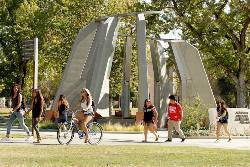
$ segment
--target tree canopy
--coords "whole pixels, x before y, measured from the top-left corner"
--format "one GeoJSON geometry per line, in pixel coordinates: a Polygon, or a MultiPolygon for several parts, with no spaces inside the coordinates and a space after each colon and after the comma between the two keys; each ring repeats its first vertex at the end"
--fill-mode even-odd
{"type": "Polygon", "coordinates": [[[133,10],[133,4],[139,1],[135,0],[121,0],[123,1],[107,0],[53,0],[1,0],[0,3],[0,57],[0,74],[1,78],[0,83],[0,92],[1,96],[9,96],[10,89],[13,83],[17,82],[22,84],[25,93],[30,95],[30,89],[32,89],[33,67],[32,61],[22,60],[22,49],[23,41],[27,39],[39,38],[39,86],[46,97],[50,97],[54,95],[60,81],[65,64],[70,53],[73,42],[79,30],[93,20],[105,15],[111,15],[119,13],[124,13],[133,10]]]}
{"type": "Polygon", "coordinates": [[[236,92],[237,107],[245,107],[247,92],[247,86],[249,90],[250,80],[250,25],[250,5],[248,1],[244,0],[239,1],[237,0],[195,0],[191,1],[181,0],[180,1],[174,0],[152,0],[152,3],[145,3],[139,7],[143,10],[162,10],[165,12],[160,17],[156,16],[151,16],[150,18],[149,27],[151,32],[155,32],[159,35],[161,33],[167,33],[171,30],[176,29],[182,29],[182,37],[197,47],[202,53],[202,57],[209,75],[209,79],[213,82],[217,82],[220,78],[224,78],[233,85],[236,92]]]}

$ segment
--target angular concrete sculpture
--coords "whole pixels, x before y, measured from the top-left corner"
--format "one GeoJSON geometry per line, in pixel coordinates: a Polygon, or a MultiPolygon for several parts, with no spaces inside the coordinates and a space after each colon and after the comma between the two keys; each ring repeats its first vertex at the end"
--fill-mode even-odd
{"type": "MultiPolygon", "coordinates": [[[[159,113],[159,117],[161,118],[162,114],[166,111],[167,101],[169,94],[175,94],[175,84],[173,80],[174,79],[173,75],[174,75],[172,68],[168,68],[166,64],[167,60],[169,57],[165,55],[164,47],[162,46],[160,41],[164,42],[168,42],[170,48],[172,49],[178,75],[181,82],[180,89],[180,98],[181,102],[186,102],[192,105],[194,98],[198,96],[201,99],[202,103],[207,105],[207,107],[214,107],[216,106],[213,94],[204,68],[198,50],[184,40],[171,40],[157,39],[159,40],[152,39],[150,42],[151,57],[153,66],[154,74],[154,88],[155,86],[154,95],[154,103],[159,113]]],[[[163,123],[164,121],[160,122],[163,123]]]]}
{"type": "Polygon", "coordinates": [[[125,55],[123,61],[123,80],[122,87],[121,104],[121,109],[123,117],[129,117],[130,105],[130,81],[131,69],[131,65],[132,47],[132,40],[131,36],[127,36],[126,41],[125,47],[124,52],[125,50],[125,55]]]}
{"type": "Polygon", "coordinates": [[[216,106],[215,99],[205,70],[200,56],[198,50],[193,46],[185,41],[180,41],[176,40],[178,41],[171,41],[170,44],[173,51],[176,64],[178,68],[178,71],[180,76],[181,86],[180,85],[181,91],[181,96],[180,96],[182,101],[186,101],[187,103],[192,104],[195,97],[200,97],[202,103],[207,105],[207,107],[211,108],[216,106]]]}
{"type": "Polygon", "coordinates": [[[100,25],[100,23],[96,22],[92,22],[84,28],[80,30],[76,39],[73,45],[72,51],[65,68],[61,82],[56,94],[53,106],[52,105],[53,110],[56,110],[56,102],[58,99],[60,94],[65,94],[68,100],[71,105],[75,105],[76,101],[76,99],[79,99],[81,89],[85,86],[81,77],[83,66],[86,62],[88,58],[89,51],[91,47],[93,41],[96,35],[97,29],[100,25]]]}
{"type": "Polygon", "coordinates": [[[138,111],[143,111],[144,100],[148,98],[149,95],[148,90],[148,81],[147,65],[146,46],[146,23],[145,19],[144,14],[141,13],[136,16],[137,21],[136,22],[136,38],[138,53],[138,76],[139,74],[138,83],[138,111]]]}
{"type": "MultiPolygon", "coordinates": [[[[98,108],[100,113],[104,116],[109,116],[109,112],[102,112],[102,109],[107,110],[109,109],[109,75],[111,68],[115,46],[117,34],[119,28],[118,24],[119,20],[117,17],[109,17],[104,21],[94,22],[82,29],[78,34],[73,46],[71,55],[70,56],[66,67],[64,71],[63,77],[56,95],[57,100],[60,94],[64,94],[67,98],[70,104],[74,106],[80,97],[80,92],[83,87],[90,89],[94,100],[98,108]]],[[[54,102],[53,107],[54,111],[56,106],[54,102]]]]}
{"type": "MultiPolygon", "coordinates": [[[[169,95],[174,93],[173,92],[173,87],[172,80],[170,77],[170,72],[173,72],[167,69],[167,59],[169,58],[165,53],[164,48],[159,41],[154,40],[150,40],[150,45],[151,57],[153,66],[154,76],[154,104],[156,107],[159,114],[159,118],[161,118],[167,107],[167,100],[169,95]]],[[[158,125],[163,124],[160,120],[158,125]]]]}
{"type": "MultiPolygon", "coordinates": [[[[119,27],[119,23],[120,17],[136,16],[136,40],[138,52],[138,111],[142,111],[145,98],[149,98],[146,47],[146,23],[144,14],[157,14],[160,12],[154,11],[153,12],[135,13],[130,14],[118,15],[111,17],[105,17],[91,23],[79,31],[78,35],[73,45],[71,54],[66,65],[60,85],[55,98],[57,100],[60,94],[64,94],[73,108],[80,97],[81,89],[85,87],[90,89],[99,113],[105,117],[110,116],[109,85],[109,77],[112,64],[119,27]]],[[[184,41],[168,41],[173,51],[181,82],[181,99],[191,103],[195,96],[200,96],[201,100],[210,107],[215,107],[214,97],[203,65],[197,49],[184,41]]],[[[167,57],[163,55],[164,49],[159,42],[151,40],[150,44],[154,75],[154,94],[155,100],[154,102],[161,115],[164,112],[167,105],[167,99],[168,95],[173,93],[173,81],[171,80],[172,70],[166,68],[166,63],[167,57]]],[[[131,37],[128,37],[126,45],[125,70],[122,96],[124,103],[122,106],[124,118],[128,116],[130,99],[129,92],[130,66],[132,47],[131,37]]],[[[51,108],[56,109],[56,100],[51,108]]]]}

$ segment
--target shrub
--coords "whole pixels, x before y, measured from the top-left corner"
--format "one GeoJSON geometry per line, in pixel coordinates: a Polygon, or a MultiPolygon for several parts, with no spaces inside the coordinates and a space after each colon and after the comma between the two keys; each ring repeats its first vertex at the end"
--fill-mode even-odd
{"type": "Polygon", "coordinates": [[[196,132],[196,135],[200,135],[200,130],[205,131],[209,129],[209,125],[208,108],[204,105],[203,105],[198,97],[194,99],[193,105],[188,105],[187,103],[183,103],[184,118],[182,122],[181,126],[183,130],[186,135],[195,135],[196,132]]]}

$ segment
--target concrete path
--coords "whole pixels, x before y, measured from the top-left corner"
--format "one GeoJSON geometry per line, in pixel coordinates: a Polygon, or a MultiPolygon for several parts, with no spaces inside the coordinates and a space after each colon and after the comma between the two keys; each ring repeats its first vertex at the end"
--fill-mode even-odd
{"type": "MultiPolygon", "coordinates": [[[[216,143],[214,138],[208,139],[188,139],[183,143],[180,142],[180,139],[176,138],[170,143],[163,142],[166,140],[167,136],[167,132],[165,131],[159,131],[160,138],[158,142],[155,142],[152,134],[149,134],[148,141],[147,143],[142,143],[143,138],[143,134],[141,133],[116,133],[104,132],[102,141],[101,141],[100,145],[146,145],[169,146],[193,146],[211,148],[237,149],[248,150],[250,150],[250,138],[240,139],[235,137],[231,142],[227,142],[227,139],[221,139],[220,142],[216,143]]],[[[41,132],[42,139],[43,138],[44,138],[41,144],[42,145],[58,145],[58,143],[56,137],[56,132],[48,131],[44,132],[41,132]]],[[[32,141],[28,142],[26,142],[24,138],[11,138],[11,142],[0,142],[0,146],[4,144],[12,145],[33,144],[32,141]]],[[[70,145],[82,145],[84,140],[80,140],[77,134],[70,145]]],[[[16,129],[11,132],[14,134],[21,134],[25,135],[25,134],[22,130],[16,129]]],[[[4,129],[0,129],[0,134],[5,134],[5,130],[4,129]]]]}

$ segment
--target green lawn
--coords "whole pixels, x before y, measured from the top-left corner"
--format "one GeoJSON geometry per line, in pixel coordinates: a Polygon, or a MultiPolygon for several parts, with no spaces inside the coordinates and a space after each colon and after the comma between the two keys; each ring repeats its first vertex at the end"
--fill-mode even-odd
{"type": "Polygon", "coordinates": [[[229,150],[219,149],[209,149],[194,147],[176,147],[154,146],[107,146],[71,145],[67,146],[53,145],[22,145],[18,146],[14,145],[7,145],[1,144],[0,155],[0,167],[11,166],[17,167],[22,166],[22,167],[31,166],[43,166],[47,167],[68,166],[80,167],[85,166],[94,166],[98,167],[103,166],[125,166],[123,167],[132,166],[130,167],[139,166],[143,167],[148,166],[154,166],[156,167],[161,166],[165,167],[170,166],[241,166],[245,167],[250,166],[250,151],[229,150]]]}

